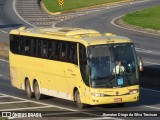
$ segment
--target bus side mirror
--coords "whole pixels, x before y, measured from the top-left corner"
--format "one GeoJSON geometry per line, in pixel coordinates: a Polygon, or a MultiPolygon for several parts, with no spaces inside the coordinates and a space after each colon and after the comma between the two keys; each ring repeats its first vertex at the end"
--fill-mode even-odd
{"type": "Polygon", "coordinates": [[[143,71],[143,61],[141,57],[138,57],[139,69],[141,71],[143,71]]]}

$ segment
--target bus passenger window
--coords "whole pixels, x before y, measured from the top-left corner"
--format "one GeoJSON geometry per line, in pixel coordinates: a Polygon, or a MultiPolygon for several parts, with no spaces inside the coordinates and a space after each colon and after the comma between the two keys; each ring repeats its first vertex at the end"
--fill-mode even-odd
{"type": "Polygon", "coordinates": [[[53,59],[53,46],[52,43],[54,42],[48,41],[48,59],[53,59]]]}
{"type": "Polygon", "coordinates": [[[61,59],[62,61],[66,61],[66,54],[63,50],[61,54],[61,59]]]}
{"type": "Polygon", "coordinates": [[[55,60],[60,60],[60,42],[55,42],[55,60]]]}
{"type": "Polygon", "coordinates": [[[48,50],[47,52],[48,46],[48,42],[43,40],[42,49],[42,56],[43,58],[47,58],[48,56],[48,50]]]}
{"type": "Polygon", "coordinates": [[[77,54],[77,43],[74,43],[72,47],[73,54],[72,59],[73,57],[73,63],[77,65],[78,65],[77,54]]]}
{"type": "Polygon", "coordinates": [[[66,52],[67,45],[68,44],[64,42],[64,43],[61,44],[61,61],[67,61],[66,54],[67,50],[66,52]]]}
{"type": "Polygon", "coordinates": [[[27,55],[31,55],[31,40],[26,38],[24,40],[24,54],[27,55]]]}
{"type": "Polygon", "coordinates": [[[24,47],[22,37],[19,37],[19,40],[17,48],[18,46],[18,54],[23,54],[24,52],[24,47]]]}
{"type": "Polygon", "coordinates": [[[88,73],[86,68],[87,64],[87,61],[86,50],[85,46],[81,44],[79,44],[79,58],[80,66],[79,64],[80,67],[81,75],[84,82],[88,87],[89,85],[89,73],[88,73]]]}
{"type": "Polygon", "coordinates": [[[40,58],[42,58],[42,49],[43,51],[42,46],[42,40],[40,39],[38,39],[37,43],[38,41],[38,51],[37,51],[39,59],[40,58]]]}
{"type": "Polygon", "coordinates": [[[70,63],[78,64],[77,57],[77,43],[69,43],[67,50],[68,51],[67,58],[70,63]]]}
{"type": "Polygon", "coordinates": [[[35,56],[33,57],[37,56],[37,40],[32,38],[31,41],[31,45],[32,43],[31,48],[31,56],[35,56]]]}
{"type": "Polygon", "coordinates": [[[19,46],[19,37],[15,35],[10,35],[10,46],[11,52],[16,53],[14,54],[19,54],[19,48],[18,50],[19,46]]]}
{"type": "Polygon", "coordinates": [[[30,46],[25,46],[24,51],[25,49],[26,56],[27,54],[28,53],[30,48],[28,47],[30,46]]]}

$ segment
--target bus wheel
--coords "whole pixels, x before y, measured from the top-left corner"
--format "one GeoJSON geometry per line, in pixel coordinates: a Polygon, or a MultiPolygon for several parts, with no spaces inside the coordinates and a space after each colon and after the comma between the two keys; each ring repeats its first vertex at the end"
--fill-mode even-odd
{"type": "Polygon", "coordinates": [[[31,90],[31,88],[29,80],[27,79],[25,83],[25,90],[28,97],[29,98],[33,98],[34,96],[34,94],[31,90]]]}
{"type": "Polygon", "coordinates": [[[85,108],[85,104],[83,103],[81,103],[80,96],[80,94],[78,90],[75,92],[75,98],[77,106],[77,107],[81,109],[85,108]]]}
{"type": "Polygon", "coordinates": [[[34,84],[34,89],[35,97],[37,100],[41,100],[43,97],[43,96],[40,92],[39,86],[37,80],[34,84]]]}

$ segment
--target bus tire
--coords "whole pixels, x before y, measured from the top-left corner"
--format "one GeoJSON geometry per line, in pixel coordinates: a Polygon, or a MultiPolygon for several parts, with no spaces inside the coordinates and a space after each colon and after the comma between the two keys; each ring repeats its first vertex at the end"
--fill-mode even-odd
{"type": "Polygon", "coordinates": [[[34,91],[35,97],[38,101],[39,100],[43,99],[43,96],[40,92],[39,86],[37,81],[35,81],[34,86],[34,91]]]}
{"type": "Polygon", "coordinates": [[[25,82],[25,90],[28,98],[33,98],[34,96],[34,94],[31,90],[31,88],[29,80],[27,79],[25,82]]]}
{"type": "Polygon", "coordinates": [[[75,92],[75,98],[77,107],[81,109],[85,108],[86,105],[83,103],[81,103],[80,96],[80,94],[78,90],[75,92]]]}

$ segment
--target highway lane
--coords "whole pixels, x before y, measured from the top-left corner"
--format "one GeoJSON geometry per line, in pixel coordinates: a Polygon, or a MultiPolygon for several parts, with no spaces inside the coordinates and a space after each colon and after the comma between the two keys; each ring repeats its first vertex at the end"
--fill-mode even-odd
{"type": "Polygon", "coordinates": [[[6,4],[5,0],[4,2],[1,2],[0,7],[0,41],[7,42],[8,42],[9,38],[8,34],[9,30],[9,28],[12,29],[14,29],[10,26],[15,25],[15,23],[10,21],[10,19],[8,19],[5,13],[7,11],[4,11],[4,9],[6,4]]]}
{"type": "MultiPolygon", "coordinates": [[[[72,102],[56,98],[54,98],[50,97],[40,101],[35,100],[34,98],[30,99],[27,98],[25,92],[12,87],[11,85],[9,76],[5,74],[2,74],[2,76],[0,76],[0,94],[2,94],[6,95],[7,99],[7,100],[2,97],[2,99],[0,96],[0,103],[5,101],[6,102],[15,102],[13,101],[17,102],[13,104],[5,104],[5,106],[0,104],[0,111],[8,109],[14,111],[15,109],[19,110],[36,111],[44,111],[49,110],[47,111],[52,111],[51,115],[55,114],[54,113],[53,111],[60,111],[60,113],[65,112],[72,111],[82,111],[79,109],[75,107],[77,106],[73,103],[72,102]],[[11,96],[10,95],[14,96],[12,99],[7,96],[11,96]],[[15,101],[22,101],[20,103],[15,101]],[[13,99],[14,97],[14,101],[13,99]]],[[[137,103],[127,103],[125,107],[119,107],[112,105],[104,105],[89,107],[85,109],[85,113],[81,114],[83,116],[89,115],[91,114],[94,118],[99,117],[105,112],[112,111],[136,111],[160,111],[160,98],[159,93],[160,95],[160,89],[154,90],[152,90],[155,89],[154,87],[150,89],[142,88],[140,90],[141,95],[140,97],[140,101],[137,103]],[[92,112],[95,111],[97,112],[92,112]]],[[[4,63],[7,67],[8,66],[8,62],[0,60],[0,63],[4,63]]],[[[72,114],[72,118],[73,117],[77,119],[81,119],[75,115],[77,114],[72,114]]],[[[134,118],[132,118],[123,118],[121,119],[130,120],[134,118]]],[[[0,68],[3,67],[5,67],[0,64],[0,68]]],[[[118,118],[116,117],[116,119],[120,119],[118,118]]],[[[136,119],[140,119],[142,118],[138,118],[136,119]]],[[[148,120],[150,119],[152,118],[148,118],[148,120]]],[[[157,119],[159,118],[155,118],[153,119],[157,119]]],[[[1,70],[0,73],[2,73],[1,70]]]]}
{"type": "Polygon", "coordinates": [[[159,66],[160,62],[160,50],[159,46],[160,42],[160,36],[152,35],[134,31],[122,29],[112,25],[111,22],[114,18],[115,18],[133,11],[140,10],[147,7],[158,5],[160,5],[160,1],[158,0],[150,0],[146,2],[144,2],[122,6],[99,12],[91,14],[85,15],[82,17],[77,17],[73,19],[69,20],[56,24],[56,26],[61,26],[78,27],[95,29],[102,32],[102,33],[106,32],[110,32],[118,35],[125,36],[131,38],[134,42],[137,48],[146,49],[140,52],[138,50],[139,55],[141,55],[145,61],[146,62],[155,63],[155,65],[159,66]],[[152,53],[146,53],[147,50],[152,51],[152,53]],[[159,53],[155,55],[154,53],[159,53]]]}
{"type": "Polygon", "coordinates": [[[15,6],[13,6],[13,4],[15,0],[0,0],[0,41],[7,42],[9,41],[9,37],[8,34],[11,29],[17,28],[24,25],[24,26],[29,27],[31,27],[31,25],[27,24],[26,21],[25,21],[20,17],[19,16],[17,12],[15,12],[15,6]]]}
{"type": "MultiPolygon", "coordinates": [[[[102,112],[98,114],[101,114],[106,111],[159,111],[160,105],[160,100],[159,91],[157,91],[149,90],[152,89],[156,89],[154,86],[149,89],[142,89],[140,90],[141,94],[140,101],[139,103],[128,103],[126,106],[121,108],[111,105],[97,106],[86,108],[87,112],[87,113],[91,113],[91,111],[102,111],[102,112]]],[[[111,11],[110,9],[109,11],[105,11],[94,14],[87,15],[82,17],[73,19],[74,20],[70,20],[63,24],[63,25],[74,26],[78,26],[88,28],[92,28],[92,27],[96,29],[101,30],[101,32],[110,31],[115,33],[116,31],[116,34],[125,35],[129,37],[135,37],[132,32],[119,29],[120,28],[115,28],[111,25],[110,24],[108,25],[112,28],[108,30],[109,27],[105,28],[107,25],[106,20],[111,18],[108,16],[103,16],[108,15],[111,11]],[[97,15],[104,15],[101,17],[97,15]],[[69,23],[72,21],[74,23],[69,23]],[[88,19],[89,20],[91,21],[89,23],[88,19]],[[104,20],[106,21],[104,23],[103,19],[104,20]],[[97,24],[96,20],[97,21],[99,22],[97,24]],[[102,22],[101,20],[100,18],[102,18],[102,22]],[[92,21],[95,20],[95,22],[92,21]]],[[[0,60],[0,93],[4,93],[8,95],[12,95],[15,96],[29,100],[26,96],[26,95],[24,91],[18,90],[12,87],[10,83],[9,72],[8,62],[0,60]]],[[[54,98],[50,98],[40,101],[45,104],[46,103],[51,104],[53,108],[46,108],[53,111],[57,110],[57,108],[53,106],[57,106],[74,110],[78,110],[79,111],[72,102],[66,101],[60,99],[54,98]]],[[[141,48],[143,47],[149,49],[153,51],[158,51],[158,46],[157,48],[149,44],[150,45],[145,45],[143,46],[140,40],[144,41],[145,39],[144,37],[148,38],[150,37],[158,41],[158,37],[156,36],[152,36],[144,34],[139,33],[133,33],[137,36],[135,42],[136,42],[136,46],[141,48]]],[[[16,20],[14,19],[18,19],[16,24],[25,24],[22,20],[13,16],[12,17],[11,23],[9,22],[8,24],[15,24],[16,20]]],[[[146,4],[142,3],[145,5],[150,6],[160,3],[156,2],[152,4],[150,2],[146,4]]],[[[152,57],[154,56],[150,56],[150,58],[148,58],[148,55],[142,53],[142,55],[146,55],[147,58],[152,61],[152,57]]],[[[22,107],[20,104],[19,106],[23,108],[27,107],[27,105],[23,103],[22,107]]],[[[116,10],[120,11],[121,8],[113,8],[116,10]]],[[[7,16],[6,20],[11,15],[5,14],[7,16]]],[[[7,106],[10,107],[17,107],[12,104],[12,106],[7,106]]],[[[155,57],[157,59],[159,59],[159,58],[156,54],[155,57]]],[[[93,112],[96,116],[98,113],[93,112]]],[[[125,119],[133,119],[131,118],[122,118],[125,119]]],[[[135,5],[132,9],[136,9],[135,5]]],[[[142,7],[139,8],[144,7],[141,5],[137,5],[142,7]]],[[[147,39],[149,42],[150,43],[150,39],[147,39]]],[[[37,101],[33,99],[32,99],[30,100],[37,101]]],[[[123,12],[126,10],[122,10],[123,12]]],[[[118,12],[114,12],[112,13],[116,13],[118,12]]],[[[159,88],[158,87],[157,90],[159,90],[159,88]]],[[[39,110],[43,110],[45,109],[41,109],[39,110]]],[[[138,118],[136,119],[140,119],[142,118],[138,118]]],[[[157,62],[157,60],[156,61],[153,62],[157,62]]],[[[9,29],[4,29],[7,30],[9,29]]]]}
{"type": "Polygon", "coordinates": [[[4,28],[5,23],[5,19],[6,19],[4,14],[3,11],[4,1],[1,1],[0,4],[0,40],[3,41],[8,41],[8,35],[1,29],[4,28]]]}

